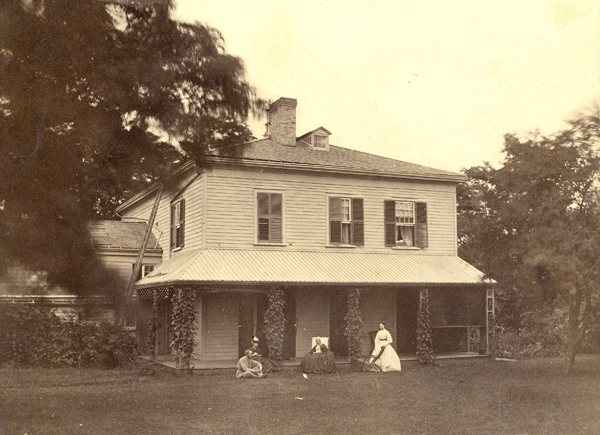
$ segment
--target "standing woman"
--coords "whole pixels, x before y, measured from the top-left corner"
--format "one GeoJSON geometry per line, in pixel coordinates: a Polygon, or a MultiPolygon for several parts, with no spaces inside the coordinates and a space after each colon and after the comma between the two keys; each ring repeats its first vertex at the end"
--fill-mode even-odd
{"type": "Polygon", "coordinates": [[[374,342],[374,348],[371,357],[372,363],[379,367],[381,371],[385,372],[390,371],[401,371],[401,366],[399,358],[396,352],[391,345],[393,341],[390,333],[385,328],[385,324],[381,323],[379,325],[379,330],[376,335],[374,342]],[[378,354],[380,358],[377,358],[378,354]]]}

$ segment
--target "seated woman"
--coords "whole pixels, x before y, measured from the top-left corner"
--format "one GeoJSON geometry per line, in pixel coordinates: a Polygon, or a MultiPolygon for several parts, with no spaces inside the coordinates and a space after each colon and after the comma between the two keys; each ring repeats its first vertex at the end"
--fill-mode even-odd
{"type": "Polygon", "coordinates": [[[257,337],[253,337],[251,343],[251,347],[246,350],[252,352],[252,358],[263,366],[263,372],[268,373],[277,371],[281,370],[279,364],[262,355],[262,351],[259,345],[259,340],[257,337]]]}
{"type": "Polygon", "coordinates": [[[334,354],[329,350],[325,344],[323,344],[320,337],[316,337],[315,342],[317,343],[313,347],[302,359],[300,368],[303,373],[331,373],[336,371],[334,354]]]}
{"type": "Polygon", "coordinates": [[[391,335],[385,328],[384,324],[380,322],[379,329],[375,337],[374,348],[369,361],[370,363],[376,365],[382,372],[393,371],[401,371],[401,364],[398,355],[391,345],[392,341],[391,335]]]}

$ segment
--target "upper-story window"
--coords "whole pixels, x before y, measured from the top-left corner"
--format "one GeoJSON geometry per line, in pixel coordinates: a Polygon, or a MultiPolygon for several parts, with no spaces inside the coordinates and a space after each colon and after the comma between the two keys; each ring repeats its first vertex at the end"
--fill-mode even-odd
{"type": "Polygon", "coordinates": [[[424,248],[428,247],[427,220],[427,204],[423,202],[397,201],[384,201],[385,213],[385,246],[415,247],[424,248]]]}
{"type": "Polygon", "coordinates": [[[364,246],[364,229],[363,198],[337,197],[329,197],[329,244],[364,246]]]}
{"type": "Polygon", "coordinates": [[[262,192],[257,192],[257,241],[260,243],[283,243],[282,222],[282,209],[283,197],[282,193],[262,192]]]}
{"type": "Polygon", "coordinates": [[[314,139],[313,148],[326,150],[328,147],[328,136],[315,134],[313,137],[314,139]]]}
{"type": "Polygon", "coordinates": [[[329,151],[329,137],[331,134],[330,132],[322,127],[319,128],[301,136],[300,135],[300,139],[310,146],[312,149],[325,151],[329,151]]]}
{"type": "Polygon", "coordinates": [[[185,200],[182,199],[177,202],[171,205],[171,250],[183,248],[184,244],[185,222],[185,200]]]}

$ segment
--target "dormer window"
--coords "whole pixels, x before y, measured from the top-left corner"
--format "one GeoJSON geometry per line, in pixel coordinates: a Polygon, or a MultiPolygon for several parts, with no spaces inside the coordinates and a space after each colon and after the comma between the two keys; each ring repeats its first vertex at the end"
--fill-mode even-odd
{"type": "Polygon", "coordinates": [[[302,141],[308,145],[313,149],[318,150],[329,151],[329,136],[331,133],[322,127],[321,127],[300,137],[299,140],[302,141]]]}
{"type": "Polygon", "coordinates": [[[324,135],[319,135],[315,134],[314,137],[314,143],[313,148],[318,149],[327,149],[328,147],[328,137],[324,135]]]}

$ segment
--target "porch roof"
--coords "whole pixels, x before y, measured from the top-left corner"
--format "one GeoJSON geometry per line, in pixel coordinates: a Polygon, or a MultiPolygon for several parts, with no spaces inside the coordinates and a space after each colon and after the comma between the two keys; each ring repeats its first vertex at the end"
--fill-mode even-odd
{"type": "Polygon", "coordinates": [[[137,289],[186,284],[313,284],[333,285],[338,284],[363,285],[460,285],[493,284],[493,280],[485,279],[484,274],[457,256],[406,254],[284,251],[266,250],[197,250],[178,254],[159,266],[151,273],[135,284],[137,289]]]}

